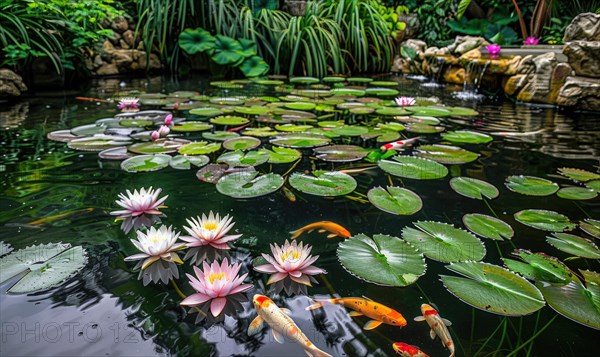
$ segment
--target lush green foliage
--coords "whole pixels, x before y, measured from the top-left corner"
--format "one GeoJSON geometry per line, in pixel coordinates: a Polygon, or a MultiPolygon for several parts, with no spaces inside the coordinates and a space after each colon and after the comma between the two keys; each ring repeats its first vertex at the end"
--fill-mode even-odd
{"type": "Polygon", "coordinates": [[[423,40],[429,45],[443,46],[449,44],[453,39],[455,35],[446,22],[451,20],[456,6],[456,2],[452,0],[408,0],[405,4],[409,9],[411,13],[417,13],[419,20],[419,33],[418,37],[423,40]]]}

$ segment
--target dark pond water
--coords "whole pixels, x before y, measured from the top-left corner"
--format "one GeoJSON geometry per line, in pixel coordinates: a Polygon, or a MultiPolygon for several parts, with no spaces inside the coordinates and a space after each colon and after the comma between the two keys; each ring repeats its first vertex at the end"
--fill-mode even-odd
{"type": "MultiPolygon", "coordinates": [[[[411,216],[397,216],[380,211],[372,205],[344,198],[327,199],[299,193],[293,203],[280,192],[249,200],[234,199],[217,193],[214,185],[196,180],[195,172],[166,169],[157,172],[133,174],[121,171],[118,162],[99,160],[96,153],[71,151],[65,144],[46,140],[47,132],[70,128],[117,114],[116,105],[76,100],[75,95],[110,99],[117,91],[139,89],[151,92],[182,90],[210,91],[205,79],[193,78],[177,82],[163,78],[98,81],[81,93],[42,93],[13,105],[0,105],[0,239],[18,249],[35,244],[61,241],[86,247],[90,260],[82,273],[58,287],[25,295],[6,293],[18,277],[0,285],[1,356],[140,356],[163,355],[224,356],[304,356],[302,349],[291,340],[279,345],[267,331],[249,338],[245,330],[256,314],[250,303],[235,317],[216,324],[194,323],[195,317],[179,306],[180,298],[171,287],[160,284],[143,286],[131,264],[122,259],[137,252],[108,211],[116,210],[115,198],[127,188],[160,187],[168,196],[165,223],[181,228],[187,218],[214,211],[234,217],[236,233],[244,234],[231,255],[248,269],[252,258],[269,252],[269,243],[282,243],[292,230],[316,221],[335,221],[353,233],[401,235],[401,230],[416,221],[429,220],[450,223],[462,228],[461,217],[466,213],[496,214],[516,230],[512,242],[484,240],[487,249],[486,262],[501,265],[500,254],[507,257],[515,247],[544,252],[564,260],[569,256],[544,242],[548,233],[525,226],[512,218],[515,212],[529,208],[556,210],[576,222],[586,218],[600,219],[600,199],[573,202],[556,196],[532,197],[511,192],[504,186],[506,176],[522,174],[547,178],[564,185],[570,181],[557,175],[557,168],[572,167],[597,172],[600,146],[600,115],[587,113],[566,113],[556,109],[525,106],[498,99],[461,100],[451,95],[462,87],[430,88],[405,78],[394,77],[403,96],[439,96],[444,104],[471,107],[480,112],[479,116],[447,119],[441,123],[448,129],[466,128],[483,132],[538,132],[532,135],[506,137],[498,136],[488,145],[462,145],[480,154],[479,160],[463,165],[448,165],[451,174],[442,179],[423,181],[395,178],[393,182],[419,194],[424,202],[423,210],[411,216]],[[488,204],[461,196],[450,189],[449,181],[452,176],[468,176],[488,181],[500,189],[500,196],[488,204]]],[[[596,356],[600,346],[599,332],[558,315],[548,305],[530,316],[506,318],[474,309],[446,291],[438,274],[451,274],[442,263],[427,259],[427,272],[417,283],[405,288],[383,287],[361,281],[348,273],[340,266],[335,253],[339,241],[317,233],[302,237],[320,257],[316,264],[329,272],[309,292],[309,296],[365,296],[400,311],[409,322],[404,329],[383,325],[372,331],[361,330],[366,317],[349,317],[342,307],[333,305],[310,313],[303,309],[310,304],[308,297],[273,297],[280,306],[288,306],[296,323],[316,345],[334,356],[393,356],[392,342],[401,341],[418,346],[432,357],[449,355],[438,340],[430,340],[427,325],[413,322],[422,303],[433,302],[444,317],[454,322],[450,330],[456,345],[456,356],[506,356],[527,342],[531,342],[511,355],[524,356],[596,356]]],[[[388,185],[388,177],[379,170],[354,175],[358,183],[357,192],[365,194],[371,187],[388,185]]],[[[325,163],[306,158],[297,170],[346,168],[352,165],[325,163]]],[[[248,275],[254,286],[247,296],[266,291],[264,276],[250,270],[248,275]]],[[[598,261],[579,259],[568,261],[570,268],[600,271],[598,261]]],[[[185,294],[193,293],[185,278],[178,281],[185,294]]],[[[442,141],[438,134],[426,136],[428,144],[442,141]]]]}

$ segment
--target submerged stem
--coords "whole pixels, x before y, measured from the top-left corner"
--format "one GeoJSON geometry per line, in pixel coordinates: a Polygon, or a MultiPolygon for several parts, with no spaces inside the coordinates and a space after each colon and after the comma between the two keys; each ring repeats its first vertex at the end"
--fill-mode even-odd
{"type": "MultiPolygon", "coordinates": [[[[484,342],[483,344],[477,351],[474,355],[475,356],[481,355],[480,354],[480,352],[486,347],[488,343],[497,332],[500,328],[502,325],[502,321],[496,328],[488,337],[484,342]]],[[[507,319],[504,316],[503,321],[507,319]]]]}
{"type": "Polygon", "coordinates": [[[519,346],[509,354],[505,357],[511,357],[516,355],[518,351],[525,347],[526,345],[531,343],[531,345],[533,345],[532,343],[534,339],[538,337],[546,328],[550,326],[553,321],[558,317],[558,315],[554,315],[545,325],[530,338],[524,343],[519,346]]]}

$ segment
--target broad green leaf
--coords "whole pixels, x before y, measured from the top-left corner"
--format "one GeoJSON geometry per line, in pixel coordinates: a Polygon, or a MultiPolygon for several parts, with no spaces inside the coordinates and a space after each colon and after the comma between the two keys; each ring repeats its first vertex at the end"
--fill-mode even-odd
{"type": "Polygon", "coordinates": [[[221,131],[215,131],[213,132],[203,132],[202,134],[202,138],[209,140],[218,141],[224,141],[228,139],[237,137],[241,136],[239,134],[235,132],[221,131]]]}
{"type": "Polygon", "coordinates": [[[268,154],[269,156],[268,162],[276,164],[293,162],[301,158],[302,154],[298,150],[289,148],[285,148],[273,146],[271,150],[265,149],[260,149],[260,151],[268,154]]]}
{"type": "Polygon", "coordinates": [[[304,132],[313,127],[312,125],[299,125],[287,123],[285,124],[279,124],[275,125],[275,129],[284,132],[304,132]]]}
{"type": "Polygon", "coordinates": [[[465,130],[459,130],[455,131],[451,131],[440,134],[444,139],[452,142],[459,143],[482,144],[490,142],[494,139],[489,135],[477,132],[465,130]]]}
{"type": "Polygon", "coordinates": [[[566,253],[585,258],[592,259],[600,259],[600,251],[596,245],[592,241],[575,235],[564,233],[553,233],[553,235],[546,238],[547,242],[556,248],[566,253]]]}
{"type": "Polygon", "coordinates": [[[600,179],[600,174],[581,169],[564,167],[558,169],[558,173],[572,180],[580,182],[585,182],[600,179]]]}
{"type": "Polygon", "coordinates": [[[366,156],[370,151],[359,146],[355,145],[328,145],[313,149],[317,158],[321,160],[332,162],[348,162],[360,160],[366,156]]]}
{"type": "Polygon", "coordinates": [[[595,180],[589,181],[585,183],[585,186],[596,191],[596,192],[600,192],[600,178],[599,180],[595,180]]]}
{"type": "Polygon", "coordinates": [[[546,196],[554,194],[559,188],[558,184],[546,179],[530,176],[516,175],[507,177],[505,184],[509,190],[525,195],[538,196],[546,196]]]}
{"type": "Polygon", "coordinates": [[[345,195],[353,192],[357,185],[357,184],[353,177],[349,175],[335,171],[331,172],[319,170],[313,172],[314,176],[297,173],[293,173],[289,178],[290,185],[296,189],[302,192],[314,195],[328,197],[345,195]]]}
{"type": "Polygon", "coordinates": [[[217,151],[221,148],[221,143],[209,143],[205,141],[198,142],[194,142],[184,145],[178,149],[178,152],[183,155],[205,155],[217,151]]]}
{"type": "Polygon", "coordinates": [[[223,148],[230,150],[250,150],[258,147],[261,143],[260,139],[254,137],[248,136],[241,136],[238,137],[227,139],[222,143],[223,148]]]}
{"type": "Polygon", "coordinates": [[[331,90],[323,89],[296,89],[291,92],[292,95],[305,96],[303,97],[314,98],[318,98],[331,96],[333,94],[329,91],[331,90]]]}
{"type": "Polygon", "coordinates": [[[479,155],[473,152],[454,146],[434,144],[436,145],[421,145],[416,148],[415,156],[432,160],[440,163],[451,164],[459,164],[468,163],[476,160],[479,155]]]}
{"type": "Polygon", "coordinates": [[[309,148],[321,146],[329,144],[331,140],[323,135],[303,133],[291,133],[287,135],[279,135],[275,138],[270,140],[270,143],[274,145],[293,148],[309,148]]]}
{"type": "Polygon", "coordinates": [[[410,106],[405,108],[415,115],[426,116],[440,117],[452,115],[452,111],[446,108],[437,106],[410,106]]]}
{"type": "Polygon", "coordinates": [[[246,153],[242,151],[237,150],[224,153],[217,158],[217,163],[225,163],[231,166],[242,166],[244,165],[257,166],[264,163],[268,161],[269,157],[268,153],[260,151],[250,151],[246,153]]]}
{"type": "Polygon", "coordinates": [[[248,115],[264,115],[269,113],[273,110],[271,108],[263,106],[247,106],[249,107],[243,106],[239,106],[234,108],[233,107],[234,112],[239,114],[248,115]]]}
{"type": "Polygon", "coordinates": [[[422,254],[406,242],[396,237],[379,234],[374,235],[372,239],[362,233],[340,242],[337,251],[338,258],[344,268],[353,275],[366,281],[385,286],[407,286],[417,281],[426,271],[426,265],[422,254]]]}
{"type": "Polygon", "coordinates": [[[345,125],[337,127],[336,127],[330,130],[334,133],[341,136],[359,136],[368,133],[369,129],[367,127],[355,125],[345,125]]]}
{"type": "Polygon", "coordinates": [[[370,87],[365,90],[365,93],[370,96],[385,97],[389,97],[396,96],[400,93],[398,90],[389,88],[379,87],[370,87]]]}
{"type": "Polygon", "coordinates": [[[398,86],[399,84],[399,82],[391,81],[373,81],[369,84],[373,86],[387,87],[391,87],[398,86]]]}
{"type": "Polygon", "coordinates": [[[556,192],[557,196],[561,198],[573,200],[586,200],[595,198],[599,195],[595,190],[588,188],[573,186],[565,187],[560,189],[556,192]]]}
{"type": "Polygon", "coordinates": [[[11,278],[29,269],[33,265],[37,263],[42,263],[70,248],[71,244],[53,243],[46,244],[43,244],[31,246],[15,251],[10,254],[0,258],[0,284],[11,278]]]}
{"type": "Polygon", "coordinates": [[[577,278],[569,268],[558,259],[543,253],[532,253],[524,249],[520,249],[513,253],[515,255],[520,258],[523,262],[505,258],[503,258],[504,263],[509,269],[537,282],[545,282],[555,284],[566,284],[577,278]]]}
{"type": "Polygon", "coordinates": [[[350,77],[346,79],[346,80],[351,83],[369,83],[375,81],[371,78],[365,77],[350,77]]]}
{"type": "Polygon", "coordinates": [[[181,122],[171,128],[171,131],[176,132],[196,132],[209,130],[213,128],[213,125],[207,123],[194,121],[190,121],[188,122],[181,122]]]}
{"type": "Polygon", "coordinates": [[[407,189],[393,186],[389,186],[385,188],[380,187],[376,187],[369,190],[367,194],[369,201],[376,207],[383,211],[398,215],[411,215],[419,211],[423,205],[421,198],[415,193],[407,189]]]}
{"type": "Polygon", "coordinates": [[[568,217],[556,212],[552,211],[536,209],[525,209],[514,214],[514,218],[518,221],[524,224],[541,230],[552,231],[562,231],[574,229],[578,224],[571,223],[568,217]]]}
{"type": "Polygon", "coordinates": [[[230,37],[221,35],[216,35],[215,37],[214,51],[212,54],[211,59],[216,63],[220,65],[231,65],[235,66],[245,59],[242,53],[243,49],[240,43],[236,40],[230,37]]]}
{"type": "Polygon", "coordinates": [[[478,261],[484,258],[486,252],[485,247],[479,239],[467,231],[457,228],[449,224],[429,221],[420,221],[412,223],[421,230],[405,227],[402,231],[402,238],[410,243],[418,249],[427,257],[431,259],[443,262],[452,262],[468,260],[478,261]]]}
{"type": "Polygon", "coordinates": [[[480,113],[471,108],[459,107],[444,107],[444,109],[449,110],[451,111],[450,115],[453,116],[474,116],[479,114],[480,113]]]}
{"type": "Polygon", "coordinates": [[[472,232],[483,237],[496,240],[503,240],[503,238],[510,239],[514,236],[514,231],[510,225],[499,219],[483,214],[471,213],[473,214],[465,214],[462,219],[464,225],[472,232]]]}
{"type": "Polygon", "coordinates": [[[268,63],[260,56],[255,55],[245,59],[243,63],[239,67],[239,68],[243,74],[247,77],[255,77],[265,75],[269,71],[270,67],[268,63]]]}
{"type": "Polygon", "coordinates": [[[316,105],[315,103],[307,102],[288,102],[290,103],[285,103],[284,107],[294,110],[303,110],[307,111],[315,109],[316,105]]]}
{"type": "Polygon", "coordinates": [[[130,152],[138,154],[165,154],[177,152],[178,148],[182,146],[182,143],[173,142],[169,140],[158,140],[154,142],[139,142],[131,145],[126,148],[130,152]]]}
{"type": "Polygon", "coordinates": [[[106,125],[98,124],[85,124],[87,125],[83,125],[75,127],[71,129],[71,134],[77,136],[92,136],[98,134],[102,134],[106,131],[107,127],[106,125]]]}
{"type": "Polygon", "coordinates": [[[176,155],[170,159],[169,164],[172,168],[182,170],[189,170],[193,166],[200,168],[201,167],[209,163],[210,161],[209,157],[204,155],[192,156],[176,155]]]}
{"type": "Polygon", "coordinates": [[[388,173],[396,176],[421,180],[444,178],[448,173],[448,169],[443,165],[431,160],[408,156],[395,156],[392,158],[396,161],[385,160],[381,160],[377,163],[381,169],[388,173]]]}
{"type": "Polygon", "coordinates": [[[212,117],[220,115],[224,114],[223,113],[223,111],[219,109],[211,107],[204,107],[202,108],[198,108],[192,109],[188,112],[191,114],[206,117],[212,117]]]}
{"type": "Polygon", "coordinates": [[[140,155],[129,158],[123,161],[120,165],[122,170],[133,173],[140,172],[145,172],[156,171],[164,168],[168,166],[171,159],[171,155],[159,154],[155,154],[153,155],[140,155]]]}
{"type": "Polygon", "coordinates": [[[411,113],[402,107],[383,107],[385,108],[376,109],[376,113],[380,115],[389,116],[398,116],[407,115],[411,113]]]}
{"type": "Polygon", "coordinates": [[[180,33],[178,43],[182,50],[188,54],[193,55],[198,53],[207,52],[211,54],[214,49],[215,43],[215,39],[209,32],[200,28],[194,29],[189,28],[180,33]]]}
{"type": "Polygon", "coordinates": [[[467,197],[476,199],[483,200],[483,197],[487,197],[489,199],[493,199],[499,196],[499,192],[496,187],[489,183],[478,179],[466,177],[455,177],[450,180],[450,185],[454,191],[462,195],[467,197]]]}
{"type": "Polygon", "coordinates": [[[235,198],[251,198],[265,195],[276,191],[284,184],[284,179],[279,175],[274,173],[270,173],[263,175],[257,177],[258,172],[249,172],[243,171],[241,172],[231,173],[220,178],[216,185],[217,191],[225,195],[235,198]]]}
{"type": "Polygon", "coordinates": [[[600,220],[596,220],[588,218],[579,223],[580,228],[585,232],[596,238],[600,238],[600,220]]]}
{"type": "Polygon", "coordinates": [[[236,116],[219,116],[210,119],[210,122],[217,125],[242,125],[246,124],[250,121],[249,120],[245,118],[236,116]]]}
{"type": "Polygon", "coordinates": [[[295,83],[302,84],[312,84],[319,83],[319,79],[318,78],[310,77],[293,77],[289,79],[289,82],[295,84],[295,83]]]}
{"type": "Polygon", "coordinates": [[[416,122],[418,123],[410,123],[410,122],[405,125],[407,131],[419,134],[432,134],[439,133],[444,131],[444,128],[440,126],[436,126],[429,124],[416,122]]]}
{"type": "Polygon", "coordinates": [[[525,279],[501,267],[483,262],[460,262],[450,264],[446,268],[467,278],[443,275],[439,275],[447,290],[464,302],[481,310],[506,316],[521,316],[530,314],[540,309],[545,305],[543,297],[539,290],[532,284],[525,279]]]}
{"type": "Polygon", "coordinates": [[[128,145],[132,143],[132,139],[130,137],[111,135],[98,134],[93,136],[74,139],[68,142],[67,145],[70,148],[83,151],[101,151],[115,147],[128,145]]]}
{"type": "Polygon", "coordinates": [[[275,136],[281,133],[274,130],[270,127],[264,126],[266,127],[256,128],[252,128],[244,130],[242,133],[247,136],[264,137],[275,136]]]}
{"type": "Polygon", "coordinates": [[[352,88],[335,88],[330,91],[333,95],[350,96],[362,96],[366,94],[365,90],[352,88]]]}

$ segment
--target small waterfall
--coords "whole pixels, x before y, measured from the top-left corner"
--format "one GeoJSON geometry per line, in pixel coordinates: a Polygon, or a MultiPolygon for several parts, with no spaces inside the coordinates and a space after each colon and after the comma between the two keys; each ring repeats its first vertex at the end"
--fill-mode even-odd
{"type": "Polygon", "coordinates": [[[477,60],[469,61],[465,67],[465,72],[463,86],[463,91],[453,93],[453,97],[464,100],[479,100],[483,99],[484,95],[477,93],[482,79],[485,72],[489,66],[490,61],[482,62],[477,60]]]}
{"type": "Polygon", "coordinates": [[[430,57],[426,58],[428,64],[428,68],[431,70],[429,74],[429,80],[421,84],[424,87],[435,88],[444,86],[443,85],[442,77],[443,73],[443,69],[446,61],[444,57],[438,56],[434,57],[430,57]]]}

